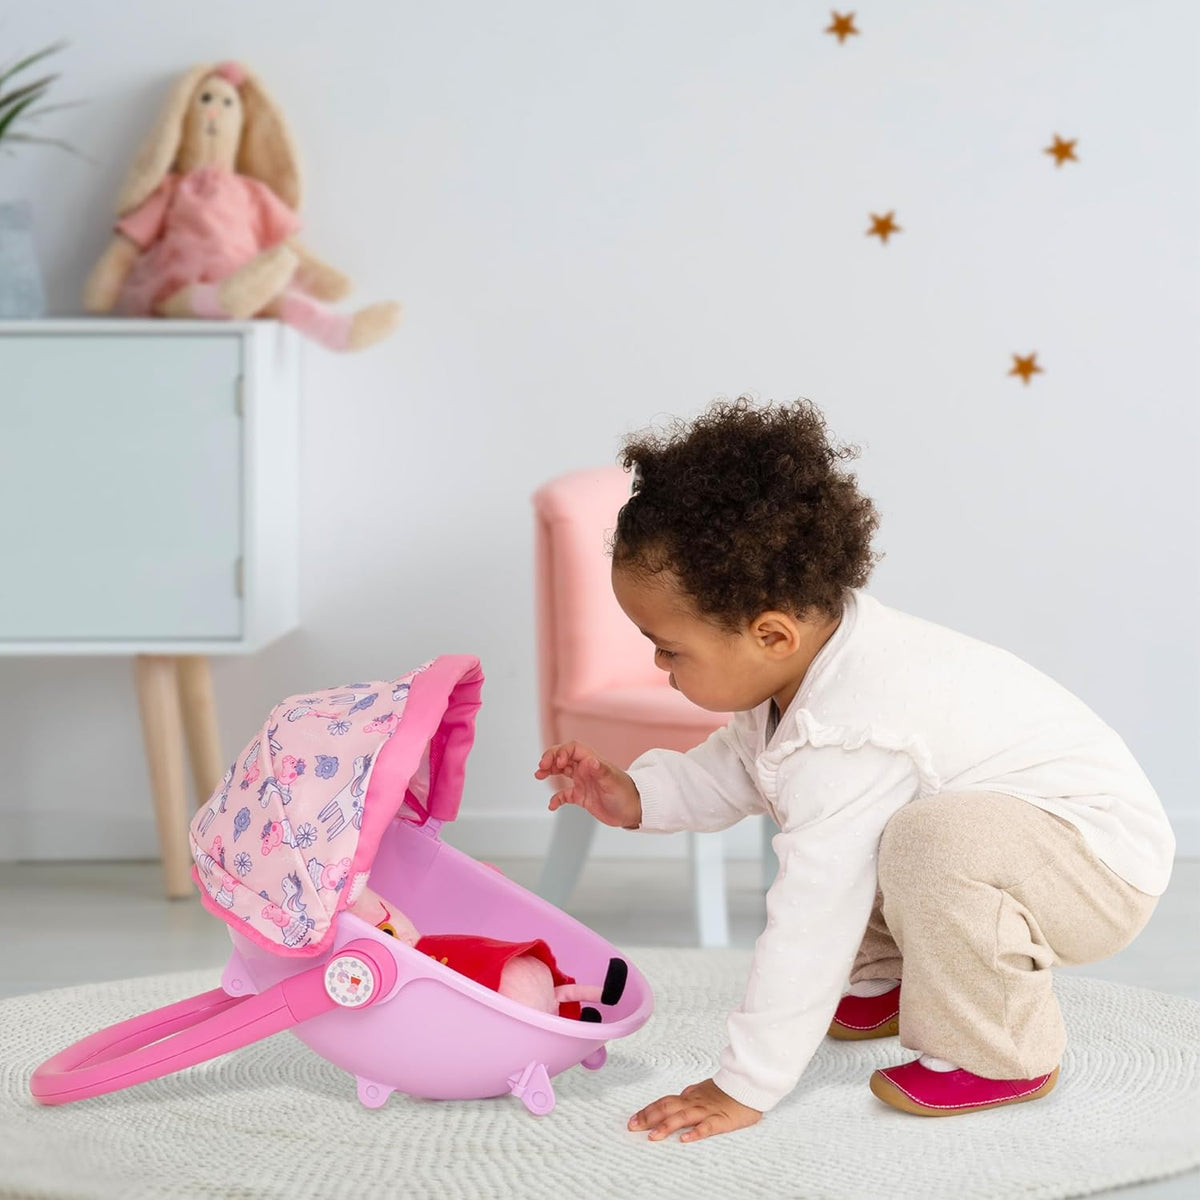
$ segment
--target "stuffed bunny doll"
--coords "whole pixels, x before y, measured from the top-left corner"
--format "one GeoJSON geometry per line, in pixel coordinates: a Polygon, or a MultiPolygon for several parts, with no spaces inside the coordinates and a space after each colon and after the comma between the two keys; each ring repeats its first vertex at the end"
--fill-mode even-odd
{"type": "Polygon", "coordinates": [[[366,887],[349,910],[391,936],[509,998],[546,1013],[570,1019],[600,1021],[598,1010],[581,1008],[581,1001],[615,1004],[622,996],[628,967],[622,959],[611,959],[604,986],[580,984],[560,971],[548,946],[541,940],[518,943],[503,942],[469,935],[447,935],[421,936],[407,915],[366,887]]]}
{"type": "Polygon", "coordinates": [[[256,315],[275,316],[332,349],[358,350],[378,341],[395,329],[401,308],[393,302],[376,303],[351,314],[338,313],[321,302],[341,299],[351,289],[348,278],[310,254],[297,240],[300,178],[293,144],[280,112],[254,76],[236,63],[193,67],[178,81],[156,127],[143,146],[118,197],[116,235],[92,271],[84,290],[84,306],[91,312],[119,311],[128,315],[246,319],[256,315]]]}

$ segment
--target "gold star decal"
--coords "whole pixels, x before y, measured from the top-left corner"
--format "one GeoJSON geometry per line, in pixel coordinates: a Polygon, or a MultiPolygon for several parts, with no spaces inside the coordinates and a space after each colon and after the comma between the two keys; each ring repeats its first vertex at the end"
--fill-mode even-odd
{"type": "Polygon", "coordinates": [[[1065,140],[1055,134],[1052,146],[1045,148],[1043,152],[1054,156],[1056,160],[1056,166],[1060,167],[1066,161],[1079,162],[1074,152],[1078,139],[1065,140]]]}
{"type": "Polygon", "coordinates": [[[872,227],[867,232],[867,236],[879,236],[882,244],[886,244],[888,238],[891,234],[901,232],[901,228],[894,223],[894,210],[882,216],[874,214],[869,214],[872,222],[872,227]]]}
{"type": "Polygon", "coordinates": [[[1020,376],[1024,384],[1028,385],[1033,373],[1043,373],[1044,369],[1036,363],[1036,351],[1025,357],[1013,354],[1014,365],[1008,374],[1020,376]]]}
{"type": "Polygon", "coordinates": [[[831,13],[834,22],[824,32],[837,35],[840,44],[844,43],[846,36],[861,34],[853,25],[855,12],[842,16],[835,11],[831,13]]]}

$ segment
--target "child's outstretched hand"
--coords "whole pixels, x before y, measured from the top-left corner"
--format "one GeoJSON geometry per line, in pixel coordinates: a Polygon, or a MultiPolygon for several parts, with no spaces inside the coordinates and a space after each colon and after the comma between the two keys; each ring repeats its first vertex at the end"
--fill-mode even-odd
{"type": "Polygon", "coordinates": [[[642,815],[640,797],[632,778],[624,771],[604,761],[590,748],[578,742],[569,742],[548,748],[541,757],[535,777],[542,780],[555,775],[565,776],[569,781],[567,786],[554,794],[549,803],[551,813],[565,804],[574,804],[584,809],[602,823],[615,827],[634,828],[640,824],[642,815]]]}
{"type": "Polygon", "coordinates": [[[710,1079],[684,1089],[680,1094],[663,1097],[635,1114],[628,1123],[628,1129],[635,1131],[650,1129],[649,1140],[661,1140],[677,1129],[685,1129],[679,1141],[692,1141],[754,1125],[761,1119],[762,1113],[733,1100],[710,1079]]]}

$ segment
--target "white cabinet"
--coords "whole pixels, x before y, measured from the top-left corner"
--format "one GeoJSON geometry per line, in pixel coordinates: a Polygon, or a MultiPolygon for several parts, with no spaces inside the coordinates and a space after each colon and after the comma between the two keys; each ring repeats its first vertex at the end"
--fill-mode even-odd
{"type": "Polygon", "coordinates": [[[217,742],[208,655],[252,652],[297,626],[299,345],[294,332],[274,322],[75,319],[0,322],[0,655],[106,654],[133,655],[168,895],[190,895],[186,833],[188,812],[183,774],[185,733],[199,800],[206,799],[225,769],[217,742]]]}
{"type": "Polygon", "coordinates": [[[0,654],[246,653],[262,646],[297,625],[297,485],[298,345],[293,332],[273,322],[69,321],[0,322],[0,654]]]}

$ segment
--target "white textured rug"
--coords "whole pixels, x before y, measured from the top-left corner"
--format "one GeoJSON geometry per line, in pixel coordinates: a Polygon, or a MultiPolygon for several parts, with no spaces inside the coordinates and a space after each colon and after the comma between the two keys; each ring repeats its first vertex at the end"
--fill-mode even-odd
{"type": "Polygon", "coordinates": [[[351,1078],[284,1034],[182,1073],[102,1098],[51,1108],[36,1107],[27,1094],[32,1068],[68,1043],[106,1024],[217,985],[217,971],[189,972],[42,993],[0,1001],[0,1197],[200,1200],[405,1197],[414,1200],[542,1198],[546,1200],[805,1198],[809,1200],[986,1200],[1073,1197],[1200,1166],[1200,1004],[1181,998],[1075,977],[1056,980],[1071,1039],[1059,1085],[1048,1098],[1000,1111],[928,1120],[887,1109],[867,1091],[870,1071],[908,1056],[895,1040],[824,1044],[794,1094],[753,1129],[696,1143],[653,1143],[624,1129],[628,1115],[652,1099],[707,1076],[723,1040],[723,1014],[740,1000],[749,952],[647,949],[629,952],[656,990],[657,1012],[640,1033],[610,1045],[609,1064],[596,1074],[577,1067],[554,1079],[559,1105],[547,1118],[532,1117],[516,1099],[433,1103],[394,1096],[377,1112],[359,1106],[351,1078]]]}

